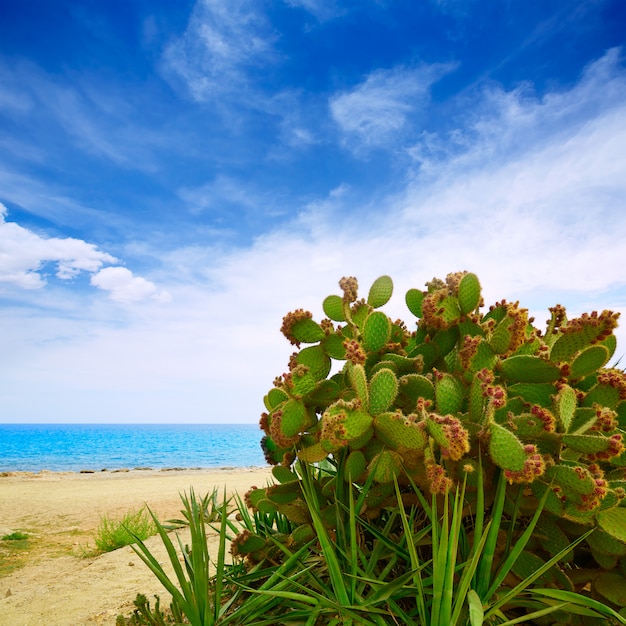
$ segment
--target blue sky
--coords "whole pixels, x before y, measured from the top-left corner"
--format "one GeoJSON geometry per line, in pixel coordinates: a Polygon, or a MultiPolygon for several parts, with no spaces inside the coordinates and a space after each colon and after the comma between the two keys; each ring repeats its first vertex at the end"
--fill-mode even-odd
{"type": "Polygon", "coordinates": [[[626,353],[626,13],[622,0],[524,2],[516,0],[204,0],[172,2],[165,0],[0,1],[0,422],[255,422],[274,377],[285,370],[291,348],[279,332],[284,313],[307,307],[321,320],[321,303],[344,275],[358,276],[364,294],[375,277],[389,273],[397,286],[388,313],[409,320],[403,301],[406,290],[463,268],[479,274],[487,303],[503,298],[522,301],[542,326],[549,306],[562,302],[573,315],[605,307],[624,313],[617,355],[626,353]]]}

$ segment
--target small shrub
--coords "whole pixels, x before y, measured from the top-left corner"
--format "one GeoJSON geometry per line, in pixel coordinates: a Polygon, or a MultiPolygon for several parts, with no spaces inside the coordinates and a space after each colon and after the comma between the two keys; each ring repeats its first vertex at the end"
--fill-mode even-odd
{"type": "Polygon", "coordinates": [[[20,541],[25,540],[29,538],[29,534],[25,533],[19,531],[17,531],[3,536],[2,539],[4,541],[20,541]]]}
{"type": "Polygon", "coordinates": [[[137,511],[132,511],[127,513],[120,519],[113,519],[106,516],[102,516],[95,539],[96,547],[99,552],[108,552],[113,551],[119,548],[136,542],[137,537],[143,540],[155,534],[157,529],[151,517],[146,510],[143,508],[137,511]]]}

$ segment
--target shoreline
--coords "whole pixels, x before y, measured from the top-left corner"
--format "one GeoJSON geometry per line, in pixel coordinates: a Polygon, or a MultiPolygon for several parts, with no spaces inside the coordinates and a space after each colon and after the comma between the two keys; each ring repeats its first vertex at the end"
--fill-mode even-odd
{"type": "Polygon", "coordinates": [[[32,470],[0,470],[0,479],[19,477],[42,478],[52,476],[91,476],[132,475],[139,474],[144,476],[157,475],[161,473],[166,473],[170,475],[187,473],[192,474],[197,474],[211,472],[251,472],[272,469],[269,465],[260,466],[256,465],[236,466],[197,467],[165,467],[161,468],[145,467],[121,468],[110,469],[106,468],[96,470],[87,468],[79,470],[52,470],[48,469],[32,470]]]}

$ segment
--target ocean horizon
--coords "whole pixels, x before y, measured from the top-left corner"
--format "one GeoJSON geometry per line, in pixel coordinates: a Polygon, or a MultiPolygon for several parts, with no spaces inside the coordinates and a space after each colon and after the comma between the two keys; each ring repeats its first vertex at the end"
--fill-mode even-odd
{"type": "Polygon", "coordinates": [[[53,471],[97,471],[127,469],[216,468],[231,467],[263,467],[267,465],[260,444],[262,432],[257,424],[64,424],[31,423],[27,424],[0,424],[0,472],[24,471],[28,472],[53,471]]]}

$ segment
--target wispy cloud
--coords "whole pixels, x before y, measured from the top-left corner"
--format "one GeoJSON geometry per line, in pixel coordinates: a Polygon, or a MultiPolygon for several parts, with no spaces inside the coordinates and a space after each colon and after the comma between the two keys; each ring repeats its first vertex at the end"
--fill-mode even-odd
{"type": "Polygon", "coordinates": [[[330,110],[333,118],[343,133],[348,146],[357,150],[364,148],[385,146],[389,145],[408,124],[412,122],[413,131],[420,126],[419,114],[424,111],[429,101],[430,87],[445,74],[456,67],[452,64],[432,64],[414,68],[395,68],[387,70],[375,70],[362,82],[351,89],[333,95],[329,102],[330,110]]]}
{"type": "Polygon", "coordinates": [[[181,37],[169,44],[163,55],[163,70],[166,77],[182,80],[192,98],[198,101],[211,101],[225,95],[240,93],[248,87],[252,79],[251,72],[257,71],[275,57],[273,46],[274,36],[258,4],[249,0],[236,0],[226,3],[219,0],[198,0],[191,15],[186,31],[181,37]]]}

